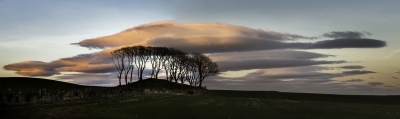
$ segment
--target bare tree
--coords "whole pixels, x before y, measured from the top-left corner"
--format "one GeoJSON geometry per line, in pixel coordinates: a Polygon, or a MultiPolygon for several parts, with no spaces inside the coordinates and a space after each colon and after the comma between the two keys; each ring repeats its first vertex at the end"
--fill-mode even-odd
{"type": "Polygon", "coordinates": [[[125,68],[124,64],[125,52],[124,54],[123,50],[119,49],[121,50],[116,50],[112,52],[111,53],[112,57],[113,55],[112,60],[117,69],[117,72],[118,70],[117,76],[119,80],[119,85],[121,85],[121,80],[122,74],[125,68]]]}
{"type": "Polygon", "coordinates": [[[156,79],[158,78],[158,74],[162,68],[163,65],[162,64],[164,61],[163,57],[164,59],[165,53],[164,48],[160,47],[148,47],[148,49],[150,53],[150,62],[152,67],[151,78],[156,78],[156,79]]]}
{"type": "Polygon", "coordinates": [[[167,81],[178,83],[178,81],[183,85],[186,81],[193,86],[197,86],[201,87],[204,79],[209,76],[214,76],[219,74],[218,65],[214,62],[208,57],[201,53],[195,53],[187,54],[177,49],[172,48],[160,47],[154,47],[135,46],[131,47],[126,47],[116,50],[110,53],[113,55],[112,60],[118,71],[119,85],[121,85],[121,78],[124,74],[126,84],[128,84],[128,76],[130,72],[130,82],[132,82],[132,77],[134,68],[136,65],[139,82],[143,80],[143,73],[146,67],[147,60],[150,60],[152,70],[151,73],[151,78],[158,78],[158,73],[163,69],[164,69],[167,81]]]}
{"type": "Polygon", "coordinates": [[[180,64],[181,66],[182,61],[181,61],[185,54],[185,53],[177,49],[170,48],[170,52],[171,56],[169,62],[169,68],[170,78],[174,80],[174,82],[178,83],[179,76],[182,69],[180,69],[180,64]]]}
{"type": "Polygon", "coordinates": [[[186,77],[188,72],[187,68],[188,70],[186,63],[188,60],[187,56],[185,56],[187,55],[183,53],[177,56],[178,58],[178,72],[177,77],[181,83],[182,84],[186,81],[186,77]]]}
{"type": "Polygon", "coordinates": [[[131,49],[129,47],[125,47],[121,49],[119,49],[123,51],[125,57],[126,57],[124,61],[125,63],[124,70],[125,68],[124,73],[125,83],[128,84],[128,78],[130,72],[131,74],[131,78],[130,78],[131,80],[130,81],[132,82],[132,73],[134,68],[133,63],[133,56],[132,58],[129,50],[131,49]]]}
{"type": "Polygon", "coordinates": [[[157,47],[158,55],[158,60],[159,60],[157,68],[155,74],[155,78],[158,78],[158,75],[161,70],[162,69],[163,69],[165,65],[163,65],[167,62],[168,58],[167,54],[168,52],[168,48],[164,47],[157,47]]]}
{"type": "Polygon", "coordinates": [[[205,78],[206,77],[210,76],[214,76],[218,74],[219,73],[218,66],[216,63],[212,62],[212,60],[208,57],[201,53],[192,53],[194,59],[194,63],[197,69],[199,78],[198,83],[199,83],[199,87],[202,87],[202,83],[205,78]]]}
{"type": "Polygon", "coordinates": [[[148,48],[147,48],[143,46],[135,46],[134,48],[135,52],[136,60],[135,59],[135,64],[137,68],[138,73],[138,77],[139,81],[142,81],[143,79],[143,73],[146,67],[146,63],[150,57],[149,54],[148,48]]]}
{"type": "Polygon", "coordinates": [[[194,59],[191,54],[188,54],[188,58],[186,64],[185,64],[187,69],[185,70],[188,70],[186,76],[187,74],[186,79],[189,83],[192,86],[196,86],[196,83],[199,77],[198,73],[197,72],[196,64],[194,63],[194,59]]]}
{"type": "Polygon", "coordinates": [[[129,64],[131,69],[130,74],[130,83],[132,83],[133,76],[134,64],[136,61],[137,60],[135,48],[133,47],[128,47],[123,51],[127,53],[126,54],[129,60],[129,64]]]}

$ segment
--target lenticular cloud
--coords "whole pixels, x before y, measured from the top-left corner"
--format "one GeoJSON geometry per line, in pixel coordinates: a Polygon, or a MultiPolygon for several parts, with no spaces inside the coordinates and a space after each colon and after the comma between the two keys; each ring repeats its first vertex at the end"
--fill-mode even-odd
{"type": "MultiPolygon", "coordinates": [[[[294,34],[285,33],[281,33],[273,31],[266,31],[258,29],[254,29],[246,27],[214,22],[198,23],[175,23],[172,21],[160,21],[158,22],[154,22],[134,27],[113,35],[101,37],[93,39],[87,39],[75,44],[83,47],[94,48],[98,48],[115,47],[125,45],[148,45],[145,43],[151,43],[152,40],[159,39],[167,38],[174,39],[186,39],[190,40],[194,38],[200,38],[204,37],[211,38],[232,38],[230,37],[237,38],[256,39],[275,40],[280,41],[302,39],[311,39],[314,37],[308,37],[300,35],[294,34]]],[[[200,41],[186,41],[199,44],[204,43],[200,41]]]]}

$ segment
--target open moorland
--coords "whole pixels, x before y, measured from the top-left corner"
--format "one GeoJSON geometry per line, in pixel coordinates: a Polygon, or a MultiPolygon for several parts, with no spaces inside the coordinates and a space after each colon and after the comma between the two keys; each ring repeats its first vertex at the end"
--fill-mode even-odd
{"type": "Polygon", "coordinates": [[[148,79],[141,82],[136,82],[127,86],[111,87],[104,87],[84,86],[50,80],[34,78],[0,78],[0,90],[2,98],[0,110],[0,119],[28,118],[57,118],[61,119],[80,118],[95,118],[114,119],[135,118],[142,119],[165,118],[197,118],[201,119],[208,118],[222,119],[253,118],[290,119],[374,119],[382,118],[383,119],[396,119],[400,118],[400,96],[373,96],[351,95],[310,94],[304,93],[293,93],[270,91],[241,91],[219,90],[207,90],[169,82],[164,80],[152,79],[148,79]],[[36,94],[40,91],[41,97],[35,95],[30,97],[26,95],[21,95],[24,99],[16,99],[20,97],[9,97],[12,93],[14,96],[16,92],[36,94]],[[46,93],[42,93],[45,87],[46,93]],[[51,96],[56,94],[56,98],[51,96]]]}

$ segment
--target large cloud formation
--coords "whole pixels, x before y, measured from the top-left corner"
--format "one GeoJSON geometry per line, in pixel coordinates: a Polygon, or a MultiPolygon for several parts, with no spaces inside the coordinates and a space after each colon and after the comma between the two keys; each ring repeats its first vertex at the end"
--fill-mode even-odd
{"type": "MultiPolygon", "coordinates": [[[[125,46],[133,46],[138,45],[171,47],[182,50],[186,52],[198,52],[207,53],[213,60],[217,62],[222,72],[255,69],[287,68],[311,66],[325,64],[331,64],[346,63],[346,61],[332,61],[316,60],[316,58],[323,58],[330,57],[333,55],[316,53],[304,51],[296,51],[296,49],[324,49],[347,48],[378,48],[386,46],[386,42],[381,40],[365,38],[371,33],[365,33],[346,31],[343,32],[337,31],[324,34],[320,37],[307,36],[291,33],[282,33],[274,31],[269,31],[222,23],[216,23],[212,22],[206,23],[175,23],[172,21],[160,21],[146,24],[134,27],[113,35],[91,39],[87,39],[77,43],[72,44],[89,48],[98,48],[103,50],[99,52],[90,54],[81,54],[73,57],[63,58],[51,62],[31,61],[20,62],[4,66],[4,69],[16,71],[16,73],[25,76],[50,76],[60,74],[63,72],[79,72],[84,74],[77,75],[61,76],[63,79],[83,76],[90,77],[84,73],[96,73],[107,74],[115,72],[114,66],[110,59],[111,57],[110,52],[125,46]]],[[[372,71],[361,71],[357,70],[353,71],[342,72],[341,75],[324,73],[294,74],[286,74],[279,76],[268,76],[264,78],[310,77],[329,78],[340,76],[373,73],[372,71]]],[[[347,69],[355,69],[363,67],[347,67],[347,69]]],[[[317,82],[323,82],[326,80],[316,81],[317,82]]],[[[96,75],[95,77],[104,75],[96,75]]]]}
{"type": "Polygon", "coordinates": [[[22,62],[11,64],[4,66],[4,69],[9,70],[17,71],[16,73],[20,75],[27,76],[50,76],[56,74],[60,74],[59,72],[54,69],[57,68],[65,66],[66,65],[59,64],[55,64],[38,61],[25,61],[23,62],[22,62]]]}
{"type": "Polygon", "coordinates": [[[282,33],[271,31],[258,30],[241,26],[232,25],[223,23],[217,23],[213,22],[205,23],[183,23],[179,24],[172,21],[164,21],[154,22],[146,24],[131,28],[116,34],[109,36],[101,37],[93,39],[87,39],[75,44],[79,45],[83,47],[94,48],[116,47],[118,46],[134,44],[139,44],[146,45],[145,41],[146,42],[153,43],[163,42],[159,39],[176,40],[183,39],[182,43],[186,41],[197,45],[207,42],[203,40],[221,39],[217,43],[232,43],[237,41],[223,40],[226,38],[245,38],[244,41],[247,38],[253,39],[255,38],[271,40],[276,40],[281,41],[286,40],[307,39],[311,39],[314,37],[308,37],[296,34],[282,33]],[[185,40],[190,39],[192,40],[185,40]]]}
{"type": "Polygon", "coordinates": [[[82,47],[95,48],[99,48],[114,47],[126,45],[134,45],[157,46],[173,47],[188,52],[200,52],[207,53],[230,52],[252,51],[278,49],[321,49],[344,48],[377,48],[386,46],[386,42],[380,40],[364,38],[361,32],[333,32],[324,34],[327,38],[336,38],[332,40],[324,40],[316,42],[285,42],[301,39],[315,39],[318,37],[312,37],[295,34],[285,33],[281,33],[273,31],[267,31],[222,23],[175,23],[171,21],[161,21],[142,25],[123,31],[114,35],[84,40],[78,43],[73,43],[82,47]]]}

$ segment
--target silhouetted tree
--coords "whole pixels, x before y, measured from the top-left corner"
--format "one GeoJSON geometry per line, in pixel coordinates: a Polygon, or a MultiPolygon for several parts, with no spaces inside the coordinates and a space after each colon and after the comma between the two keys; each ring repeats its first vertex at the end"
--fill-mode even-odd
{"type": "Polygon", "coordinates": [[[129,64],[131,69],[130,74],[130,81],[132,84],[133,72],[134,68],[134,64],[136,61],[137,60],[135,48],[133,47],[128,47],[123,51],[125,51],[127,56],[130,60],[129,64]]]}
{"type": "Polygon", "coordinates": [[[186,54],[184,53],[181,54],[177,56],[178,58],[178,72],[177,77],[181,83],[182,85],[186,80],[186,76],[188,75],[186,75],[188,72],[186,62],[188,62],[188,58],[186,54]]]}
{"type": "Polygon", "coordinates": [[[130,49],[129,47],[125,47],[121,49],[119,49],[123,51],[125,57],[126,57],[124,62],[126,62],[124,68],[125,66],[124,71],[124,73],[125,83],[128,84],[128,77],[130,72],[131,74],[131,83],[132,81],[132,73],[134,68],[133,63],[133,57],[131,57],[131,55],[129,51],[130,49]]]}
{"type": "Polygon", "coordinates": [[[117,69],[118,73],[117,72],[117,76],[119,80],[119,85],[121,85],[121,77],[125,67],[124,65],[124,61],[125,55],[124,51],[120,49],[121,50],[116,50],[112,52],[111,53],[113,57],[112,56],[112,60],[117,69]]]}
{"type": "Polygon", "coordinates": [[[148,49],[150,53],[150,62],[152,67],[151,78],[158,78],[158,74],[160,70],[161,70],[163,65],[162,64],[164,61],[163,57],[164,59],[165,53],[164,53],[165,48],[161,47],[148,47],[148,49]]]}
{"type": "Polygon", "coordinates": [[[212,60],[208,57],[201,53],[194,53],[190,54],[193,56],[194,63],[197,69],[199,77],[198,84],[199,82],[199,87],[202,87],[202,83],[205,78],[206,77],[210,76],[214,76],[218,74],[219,73],[218,66],[216,63],[212,62],[212,60]]]}
{"type": "Polygon", "coordinates": [[[186,76],[187,75],[186,81],[187,80],[191,86],[196,86],[197,83],[196,83],[199,77],[199,74],[198,76],[196,65],[194,61],[193,55],[189,54],[188,53],[188,58],[186,63],[188,72],[187,72],[186,76]]]}
{"type": "Polygon", "coordinates": [[[113,55],[112,60],[118,71],[119,85],[121,85],[121,78],[124,74],[126,85],[128,82],[128,76],[130,72],[130,82],[132,82],[132,78],[134,67],[136,66],[139,81],[143,80],[143,73],[146,67],[147,60],[150,60],[151,68],[151,78],[158,78],[158,75],[161,70],[164,69],[167,81],[178,83],[178,80],[182,85],[187,81],[190,85],[195,86],[199,85],[200,88],[204,79],[209,76],[216,76],[219,72],[218,65],[214,62],[208,57],[201,53],[192,53],[188,54],[177,49],[171,48],[162,47],[138,46],[133,46],[129,47],[125,47],[110,53],[113,55]]]}
{"type": "Polygon", "coordinates": [[[146,65],[146,63],[150,57],[149,55],[149,51],[147,47],[141,46],[135,46],[134,48],[135,52],[135,56],[137,59],[135,60],[135,64],[137,68],[138,73],[138,77],[139,81],[143,80],[143,73],[145,69],[146,65]]]}
{"type": "Polygon", "coordinates": [[[158,67],[155,73],[156,73],[155,76],[155,78],[159,78],[158,77],[159,72],[166,66],[164,65],[168,60],[168,56],[167,56],[169,51],[168,48],[164,47],[158,47],[158,56],[159,60],[158,67]]]}

